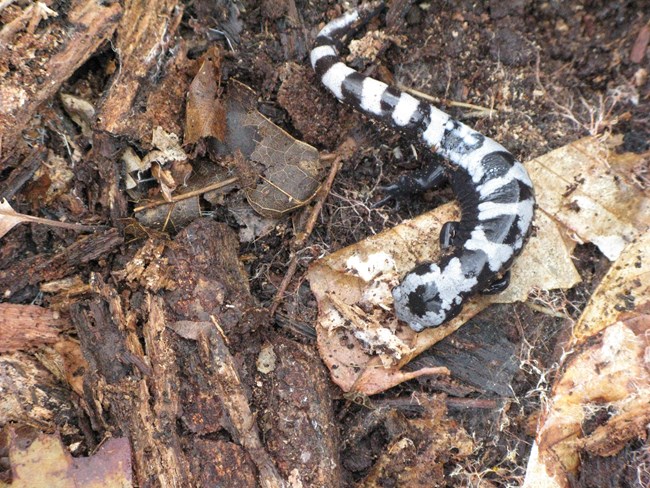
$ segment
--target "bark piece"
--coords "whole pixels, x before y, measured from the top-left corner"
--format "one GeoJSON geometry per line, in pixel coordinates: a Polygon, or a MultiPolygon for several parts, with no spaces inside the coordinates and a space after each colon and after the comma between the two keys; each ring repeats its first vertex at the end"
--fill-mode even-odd
{"type": "Polygon", "coordinates": [[[219,440],[215,441],[207,439],[199,439],[191,444],[192,455],[190,457],[191,468],[199,486],[205,487],[214,486],[221,486],[231,488],[252,488],[257,486],[255,468],[250,458],[242,447],[234,443],[219,440]],[[210,459],[215,461],[208,465],[203,464],[202,459],[210,459]]]}
{"type": "Polygon", "coordinates": [[[229,351],[221,331],[218,330],[218,321],[213,328],[208,325],[201,330],[198,339],[199,350],[204,363],[212,366],[213,385],[216,387],[231,425],[231,433],[250,455],[259,472],[259,482],[262,487],[283,487],[284,483],[277,470],[272,459],[263,447],[256,422],[240,379],[235,362],[229,351]]]}
{"type": "Polygon", "coordinates": [[[185,113],[185,127],[184,144],[193,144],[205,137],[214,137],[220,140],[224,140],[226,136],[226,112],[223,104],[218,96],[219,90],[219,82],[221,74],[221,54],[217,47],[212,47],[201,59],[201,65],[189,88],[185,113]]]}
{"type": "Polygon", "coordinates": [[[179,436],[174,428],[175,422],[174,414],[178,408],[177,397],[166,398],[165,394],[178,389],[177,378],[173,373],[174,363],[169,361],[169,332],[165,332],[160,299],[154,299],[145,304],[150,319],[146,321],[145,342],[153,348],[151,352],[156,364],[149,368],[142,354],[124,332],[128,327],[117,296],[111,295],[109,287],[101,285],[100,289],[104,299],[90,300],[74,305],[70,311],[91,369],[85,379],[85,389],[88,403],[95,407],[91,413],[96,429],[101,430],[111,425],[117,430],[128,435],[132,446],[136,477],[139,486],[191,486],[188,462],[180,447],[179,436]],[[159,344],[154,346],[150,340],[155,337],[159,344]],[[150,385],[145,376],[152,381],[150,385]]]}
{"type": "Polygon", "coordinates": [[[239,337],[255,331],[260,324],[257,319],[257,306],[248,289],[248,278],[238,256],[239,243],[235,234],[227,225],[218,223],[208,219],[199,219],[182,231],[175,240],[175,246],[168,246],[164,254],[170,274],[174,279],[175,289],[166,294],[166,302],[170,315],[177,320],[206,321],[212,314],[216,317],[232,345],[237,345],[240,341],[239,337]]]}
{"type": "Polygon", "coordinates": [[[92,151],[88,154],[88,159],[93,160],[99,173],[99,180],[101,184],[94,186],[90,195],[90,209],[96,202],[101,205],[103,214],[108,218],[114,227],[122,228],[124,219],[127,215],[127,201],[124,193],[120,188],[121,174],[117,156],[122,148],[122,143],[108,133],[97,133],[94,138],[92,151]]]}
{"type": "Polygon", "coordinates": [[[18,352],[0,355],[0,421],[0,426],[12,422],[30,425],[36,425],[48,430],[58,430],[64,435],[78,434],[77,425],[79,425],[74,406],[70,400],[70,391],[61,385],[60,381],[50,372],[32,355],[18,352]]]}
{"type": "MultiPolygon", "coordinates": [[[[283,481],[263,447],[248,400],[248,387],[240,380],[247,370],[241,356],[235,357],[228,349],[244,344],[240,337],[243,331],[259,326],[260,317],[255,314],[255,304],[248,290],[248,281],[237,255],[238,245],[234,232],[225,225],[203,218],[182,231],[173,242],[163,237],[153,237],[143,245],[123,271],[112,273],[120,292],[94,276],[91,280],[96,296],[73,305],[71,315],[89,365],[84,384],[84,394],[95,430],[128,434],[132,446],[136,478],[140,486],[249,486],[255,465],[261,486],[283,486],[283,481]],[[199,448],[192,447],[207,434],[223,435],[225,430],[236,443],[215,443],[212,437],[199,448]],[[233,465],[224,466],[217,463],[232,459],[233,465]],[[204,457],[190,458],[198,453],[204,457]]],[[[245,348],[255,347],[254,341],[247,340],[245,348]]]]}
{"type": "MultiPolygon", "coordinates": [[[[183,10],[176,0],[158,0],[152,1],[126,0],[124,14],[117,31],[115,47],[119,57],[120,69],[99,112],[98,128],[114,135],[125,136],[150,143],[151,125],[148,130],[142,130],[140,122],[134,124],[134,115],[137,114],[136,105],[139,98],[148,96],[144,90],[154,84],[153,79],[157,73],[181,20],[183,10]]],[[[168,100],[173,99],[174,90],[167,92],[168,100]]],[[[180,77],[176,77],[177,84],[186,91],[182,83],[178,83],[180,77]]],[[[171,102],[170,107],[180,107],[171,102]]]]}
{"type": "Polygon", "coordinates": [[[342,486],[340,469],[338,436],[336,430],[327,371],[318,359],[313,349],[278,336],[270,345],[276,358],[275,369],[267,375],[263,374],[259,375],[264,384],[261,395],[266,404],[262,421],[266,434],[267,444],[285,478],[299,479],[303,486],[342,486]]]}
{"type": "MultiPolygon", "coordinates": [[[[519,361],[516,355],[516,345],[508,340],[503,331],[503,325],[497,315],[493,320],[488,316],[483,320],[475,320],[460,328],[453,336],[445,338],[408,365],[410,370],[422,367],[443,366],[450,370],[452,379],[463,383],[442,390],[462,396],[467,395],[468,391],[463,391],[463,385],[468,390],[479,391],[483,397],[488,393],[504,398],[513,397],[512,381],[519,368],[519,361]]],[[[419,382],[426,383],[430,378],[420,376],[419,382]]]]}
{"type": "Polygon", "coordinates": [[[33,176],[36,171],[47,156],[47,152],[41,148],[36,148],[26,155],[20,163],[15,167],[4,181],[0,182],[0,200],[12,198],[33,176]]]}
{"type": "Polygon", "coordinates": [[[21,261],[0,272],[0,291],[6,299],[15,295],[29,285],[35,285],[43,281],[50,281],[64,277],[75,272],[79,266],[106,256],[124,241],[115,228],[111,229],[102,233],[85,236],[64,250],[54,255],[38,255],[21,261]]]}
{"type": "Polygon", "coordinates": [[[60,313],[34,305],[23,305],[7,303],[0,303],[0,353],[19,350],[43,344],[56,342],[59,333],[66,327],[67,321],[61,318],[60,313]]]}
{"type": "MultiPolygon", "coordinates": [[[[20,23],[20,18],[5,26],[0,33],[0,59],[0,100],[0,140],[2,144],[3,153],[9,153],[15,144],[19,134],[43,102],[51,98],[59,88],[114,32],[122,9],[119,3],[104,5],[97,0],[75,1],[66,15],[59,15],[51,24],[36,35],[20,23]],[[7,69],[12,64],[15,69],[7,69]]],[[[27,7],[22,15],[29,17],[34,14],[26,11],[32,7],[27,7]]],[[[34,4],[35,9],[40,4],[34,4]]]]}

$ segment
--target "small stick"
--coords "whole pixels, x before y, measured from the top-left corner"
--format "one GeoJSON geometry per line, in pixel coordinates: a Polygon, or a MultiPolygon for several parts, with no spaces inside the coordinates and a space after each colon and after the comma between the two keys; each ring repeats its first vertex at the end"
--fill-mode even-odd
{"type": "Polygon", "coordinates": [[[135,208],[133,212],[138,212],[162,205],[178,202],[207,192],[225,187],[238,181],[239,177],[234,177],[209,185],[205,187],[172,197],[171,201],[163,200],[154,201],[135,208]]]}
{"type": "MultiPolygon", "coordinates": [[[[321,188],[316,198],[316,202],[306,222],[304,231],[297,233],[291,246],[291,257],[287,271],[277,291],[270,308],[270,316],[274,316],[288,287],[290,282],[296,271],[297,267],[297,250],[303,247],[306,241],[311,234],[315,225],[317,219],[328,196],[335,178],[341,166],[344,159],[348,159],[356,148],[356,144],[353,139],[349,138],[337,148],[328,177],[321,188]]],[[[329,155],[321,157],[322,160],[330,159],[329,155]]]]}
{"type": "Polygon", "coordinates": [[[426,93],[413,88],[412,88],[399,84],[396,86],[401,90],[417,96],[430,102],[443,104],[447,106],[453,106],[475,110],[481,113],[485,112],[490,113],[494,111],[494,109],[473,104],[462,102],[454,101],[442,98],[432,96],[426,93]]]}

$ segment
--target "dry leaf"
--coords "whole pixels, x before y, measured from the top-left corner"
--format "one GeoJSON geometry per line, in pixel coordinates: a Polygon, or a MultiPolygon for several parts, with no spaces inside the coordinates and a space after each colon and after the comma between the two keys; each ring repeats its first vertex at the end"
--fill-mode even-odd
{"type": "Polygon", "coordinates": [[[223,141],[226,137],[226,112],[221,101],[218,97],[218,82],[220,75],[221,54],[218,48],[214,47],[207,51],[203,57],[199,70],[191,84],[188,91],[186,109],[186,121],[184,139],[184,144],[194,144],[200,139],[206,137],[213,137],[223,141]]]}
{"type": "Polygon", "coordinates": [[[645,233],[635,242],[628,246],[604,278],[575,327],[570,349],[561,368],[562,373],[553,386],[551,398],[542,417],[530,459],[524,487],[570,487],[569,479],[574,479],[580,463],[581,452],[586,451],[593,455],[606,456],[614,455],[633,439],[646,436],[646,427],[650,422],[650,375],[647,352],[650,348],[650,233],[645,233]],[[606,414],[591,431],[585,431],[584,426],[602,413],[606,414]]]}
{"type": "Polygon", "coordinates": [[[413,372],[401,372],[400,368],[411,359],[456,330],[464,323],[490,303],[524,300],[532,289],[569,288],[579,282],[579,276],[553,222],[544,216],[537,221],[538,230],[514,264],[510,288],[500,295],[478,296],[468,302],[459,316],[439,327],[416,333],[404,325],[398,325],[393,313],[393,303],[390,291],[398,282],[398,278],[420,262],[437,260],[440,255],[438,236],[444,222],[458,220],[459,215],[456,204],[450,203],[338,252],[313,264],[308,273],[311,287],[319,303],[319,314],[317,330],[319,350],[335,381],[344,391],[360,391],[366,394],[377,393],[418,375],[440,373],[439,370],[421,370],[413,372]]]}
{"type": "Polygon", "coordinates": [[[510,287],[499,295],[474,297],[465,307],[461,315],[440,327],[415,334],[408,327],[398,324],[393,314],[393,301],[390,292],[402,276],[420,262],[435,261],[439,258],[438,236],[444,222],[458,220],[457,208],[452,204],[443,206],[314,263],[308,274],[313,291],[319,303],[318,334],[319,350],[335,381],[344,391],[356,390],[368,394],[377,393],[422,372],[401,373],[400,368],[412,358],[454,331],[490,303],[524,300],[533,289],[547,290],[572,287],[581,280],[571,260],[571,243],[567,244],[554,218],[580,232],[582,238],[589,237],[612,256],[620,252],[619,247],[636,236],[650,218],[647,200],[637,187],[622,176],[633,166],[635,155],[626,154],[614,156],[601,145],[594,147],[595,139],[587,139],[569,145],[527,163],[536,191],[539,207],[535,220],[536,232],[514,264],[510,287]],[[553,171],[563,174],[564,185],[558,185],[558,176],[553,171]],[[615,176],[610,166],[617,162],[619,173],[615,176]]]}
{"type": "Polygon", "coordinates": [[[95,226],[89,226],[78,224],[73,224],[35,217],[15,212],[5,198],[0,201],[0,238],[2,237],[14,227],[20,223],[27,222],[38,223],[51,226],[80,231],[95,231],[101,227],[95,226]]]}
{"type": "MultiPolygon", "coordinates": [[[[588,137],[555,150],[528,163],[527,168],[534,184],[539,208],[566,227],[574,238],[580,241],[594,243],[609,260],[617,259],[624,247],[633,240],[650,225],[650,200],[634,182],[630,173],[635,161],[640,162],[646,156],[632,153],[616,154],[612,148],[595,137],[588,137]]],[[[610,144],[615,144],[617,140],[611,140],[610,144]]]]}
{"type": "Polygon", "coordinates": [[[140,180],[139,175],[149,168],[135,152],[131,147],[127,147],[120,157],[123,167],[125,178],[125,186],[126,190],[131,190],[137,186],[140,180]]]}
{"type": "Polygon", "coordinates": [[[152,144],[156,149],[150,152],[143,158],[140,166],[146,169],[152,168],[152,176],[157,179],[160,185],[164,196],[169,200],[171,199],[171,194],[177,186],[184,183],[191,170],[191,166],[185,166],[185,170],[177,174],[172,174],[171,168],[174,163],[183,162],[187,160],[187,156],[181,147],[178,138],[176,134],[166,132],[162,127],[156,127],[153,132],[152,140],[152,144]]]}
{"type": "Polygon", "coordinates": [[[65,110],[73,121],[81,128],[82,134],[86,137],[92,137],[92,126],[94,123],[96,111],[94,106],[89,102],[73,95],[61,93],[60,96],[63,106],[65,110]]]}
{"type": "Polygon", "coordinates": [[[6,199],[3,199],[0,203],[0,238],[9,232],[12,228],[21,223],[27,221],[21,214],[16,213],[6,199]]]}
{"type": "MultiPolygon", "coordinates": [[[[391,290],[402,276],[419,262],[434,261],[439,258],[438,237],[443,223],[459,219],[454,205],[443,206],[394,228],[334,254],[314,264],[309,272],[310,283],[319,303],[318,340],[320,352],[336,383],[345,391],[354,390],[370,394],[379,392],[413,376],[414,372],[403,375],[399,369],[412,358],[454,331],[491,302],[510,302],[525,299],[534,288],[546,290],[572,287],[581,280],[571,260],[571,245],[566,243],[562,232],[553,219],[581,228],[583,237],[590,235],[612,255],[617,254],[617,245],[635,237],[647,218],[647,200],[634,185],[625,183],[624,178],[611,176],[611,169],[593,154],[592,141],[583,140],[526,163],[535,184],[539,207],[535,220],[536,232],[513,267],[510,287],[501,294],[490,296],[477,296],[468,303],[460,316],[438,328],[415,334],[407,327],[398,325],[394,317],[391,290]],[[549,168],[572,175],[566,186],[557,184],[558,178],[549,168]],[[603,209],[592,211],[576,211],[574,202],[579,202],[583,209],[603,209]],[[570,160],[571,171],[556,168],[570,160]],[[610,209],[618,208],[616,223],[610,209]]],[[[631,168],[630,155],[613,156],[607,151],[609,162],[626,160],[619,166],[622,172],[631,168]]]]}
{"type": "Polygon", "coordinates": [[[243,181],[247,181],[246,175],[254,175],[257,181],[252,183],[246,190],[247,199],[256,211],[267,217],[276,217],[302,206],[309,202],[316,193],[320,185],[322,167],[317,149],[295,138],[274,124],[255,109],[256,95],[251,89],[241,83],[231,80],[228,85],[227,100],[227,134],[225,139],[217,142],[218,152],[223,156],[234,155],[239,151],[244,156],[247,167],[234,167],[243,181]]]}
{"type": "Polygon", "coordinates": [[[88,488],[126,488],[132,486],[131,452],[128,439],[124,438],[108,439],[92,457],[72,458],[57,436],[41,434],[30,443],[22,441],[14,431],[11,435],[9,450],[9,462],[12,474],[11,488],[38,488],[65,487],[75,488],[81,486],[88,488]]]}

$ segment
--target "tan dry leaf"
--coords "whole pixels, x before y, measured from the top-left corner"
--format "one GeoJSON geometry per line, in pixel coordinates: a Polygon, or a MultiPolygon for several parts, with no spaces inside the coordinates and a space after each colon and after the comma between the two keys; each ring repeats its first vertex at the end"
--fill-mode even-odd
{"type": "Polygon", "coordinates": [[[188,90],[186,109],[184,144],[193,144],[205,137],[214,137],[222,142],[226,137],[226,112],[222,102],[218,97],[218,81],[220,77],[221,51],[216,47],[211,47],[201,59],[201,65],[188,90]]]}
{"type": "MultiPolygon", "coordinates": [[[[592,242],[612,261],[618,257],[625,246],[632,241],[650,225],[650,201],[641,188],[634,183],[631,167],[649,156],[629,153],[616,154],[611,146],[594,137],[587,137],[550,152],[528,163],[527,167],[535,187],[538,208],[566,227],[573,238],[580,242],[592,242]]],[[[608,141],[613,144],[619,143],[615,139],[608,141]]]]}
{"type": "Polygon", "coordinates": [[[317,330],[319,351],[335,382],[345,391],[357,391],[367,394],[375,394],[417,376],[444,372],[437,368],[406,372],[400,370],[403,365],[453,332],[490,303],[525,300],[532,289],[569,288],[579,282],[579,276],[553,222],[543,216],[536,221],[537,231],[514,264],[510,288],[502,295],[478,296],[468,302],[459,316],[439,327],[416,333],[404,324],[398,324],[394,316],[391,290],[402,276],[420,262],[435,261],[440,257],[439,236],[443,223],[459,219],[458,207],[450,203],[335,253],[313,264],[308,273],[312,290],[318,301],[319,311],[317,330]]]}
{"type": "Polygon", "coordinates": [[[615,156],[589,137],[526,163],[534,182],[539,206],[535,220],[536,232],[513,266],[510,287],[500,295],[476,297],[469,302],[460,316],[438,328],[415,334],[406,326],[398,326],[392,312],[393,304],[390,290],[398,283],[398,279],[420,262],[435,261],[439,258],[438,237],[443,223],[459,219],[455,207],[443,206],[397,227],[340,251],[314,264],[309,273],[312,289],[319,303],[318,348],[335,381],[344,391],[355,390],[368,394],[377,393],[404,380],[400,370],[403,364],[454,331],[491,302],[510,302],[525,299],[534,288],[545,290],[570,288],[581,280],[571,261],[571,249],[553,219],[581,230],[581,236],[588,236],[614,257],[621,245],[637,236],[649,218],[648,201],[639,189],[622,176],[633,166],[629,154],[615,156]],[[610,166],[620,161],[616,177],[610,166]]]}
{"type": "Polygon", "coordinates": [[[132,487],[131,450],[127,438],[113,438],[104,443],[92,457],[72,458],[61,442],[58,436],[40,434],[31,443],[20,440],[14,431],[10,437],[9,458],[13,479],[10,487],[15,488],[35,488],[66,487],[74,488],[80,486],[87,488],[128,488],[132,487]]]}
{"type": "Polygon", "coordinates": [[[3,199],[0,203],[0,238],[6,234],[14,227],[22,222],[26,221],[21,214],[16,213],[6,199],[3,199]]]}
{"type": "Polygon", "coordinates": [[[242,180],[247,180],[240,172],[254,175],[257,181],[246,189],[246,197],[254,210],[266,217],[277,217],[307,204],[319,190],[322,173],[322,167],[318,151],[313,147],[294,138],[261,114],[255,109],[256,94],[244,84],[231,80],[228,85],[227,104],[228,127],[226,140],[220,145],[220,152],[232,155],[240,150],[249,169],[235,168],[242,180]]]}
{"type": "Polygon", "coordinates": [[[571,346],[576,346],[585,342],[611,324],[621,319],[622,314],[633,314],[644,308],[650,301],[650,233],[646,232],[639,237],[635,242],[629,245],[621,256],[611,267],[591,297],[579,320],[574,327],[571,346]]]}
{"type": "Polygon", "coordinates": [[[164,196],[168,201],[171,200],[171,194],[178,186],[183,184],[191,171],[191,165],[185,165],[182,172],[173,172],[171,168],[173,165],[187,160],[187,155],[181,147],[177,135],[173,133],[168,133],[161,127],[156,127],[153,132],[152,140],[152,144],[156,149],[148,153],[141,161],[141,167],[146,168],[152,168],[152,175],[159,183],[164,196]]]}
{"type": "Polygon", "coordinates": [[[125,186],[128,191],[138,186],[139,174],[145,171],[151,167],[146,165],[129,145],[123,152],[120,158],[125,176],[125,186]]]}
{"type": "Polygon", "coordinates": [[[81,128],[82,134],[86,137],[92,137],[92,127],[94,123],[96,112],[95,107],[89,102],[79,97],[69,94],[61,93],[60,96],[63,106],[65,110],[73,121],[81,128]]]}
{"type": "Polygon", "coordinates": [[[551,398],[541,419],[524,486],[534,488],[539,486],[558,487],[569,486],[569,479],[574,477],[579,468],[581,454],[586,451],[593,455],[605,456],[614,455],[631,440],[646,435],[646,427],[650,421],[650,376],[647,353],[650,349],[650,233],[645,233],[628,246],[603,279],[575,327],[569,352],[561,369],[562,373],[553,386],[551,398]],[[584,424],[602,412],[607,412],[606,420],[590,433],[583,430],[584,424]]]}
{"type": "Polygon", "coordinates": [[[80,231],[93,231],[98,229],[100,227],[92,226],[88,226],[80,224],[74,224],[56,221],[22,214],[15,212],[5,198],[0,201],[0,238],[10,231],[12,228],[21,223],[26,222],[38,223],[51,226],[80,231]]]}

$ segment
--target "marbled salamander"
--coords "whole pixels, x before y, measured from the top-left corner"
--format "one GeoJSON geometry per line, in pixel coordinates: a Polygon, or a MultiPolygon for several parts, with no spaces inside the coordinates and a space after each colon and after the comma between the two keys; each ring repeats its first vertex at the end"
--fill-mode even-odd
{"type": "Polygon", "coordinates": [[[380,2],[363,5],[328,23],[319,33],[310,56],[312,66],[323,84],[340,100],[349,104],[357,110],[401,131],[415,135],[429,148],[450,161],[448,167],[437,166],[418,175],[403,175],[397,184],[386,187],[390,197],[419,192],[437,186],[448,177],[462,210],[460,222],[446,223],[441,236],[442,247],[453,245],[453,250],[436,263],[423,263],[414,268],[393,291],[396,315],[416,331],[437,326],[458,314],[468,296],[478,292],[491,293],[503,290],[508,284],[508,269],[522,249],[529,233],[534,211],[534,195],[531,181],[523,165],[498,143],[466,126],[435,107],[372,78],[362,75],[339,60],[337,46],[346,41],[362,23],[376,15],[383,6],[380,2]]]}

